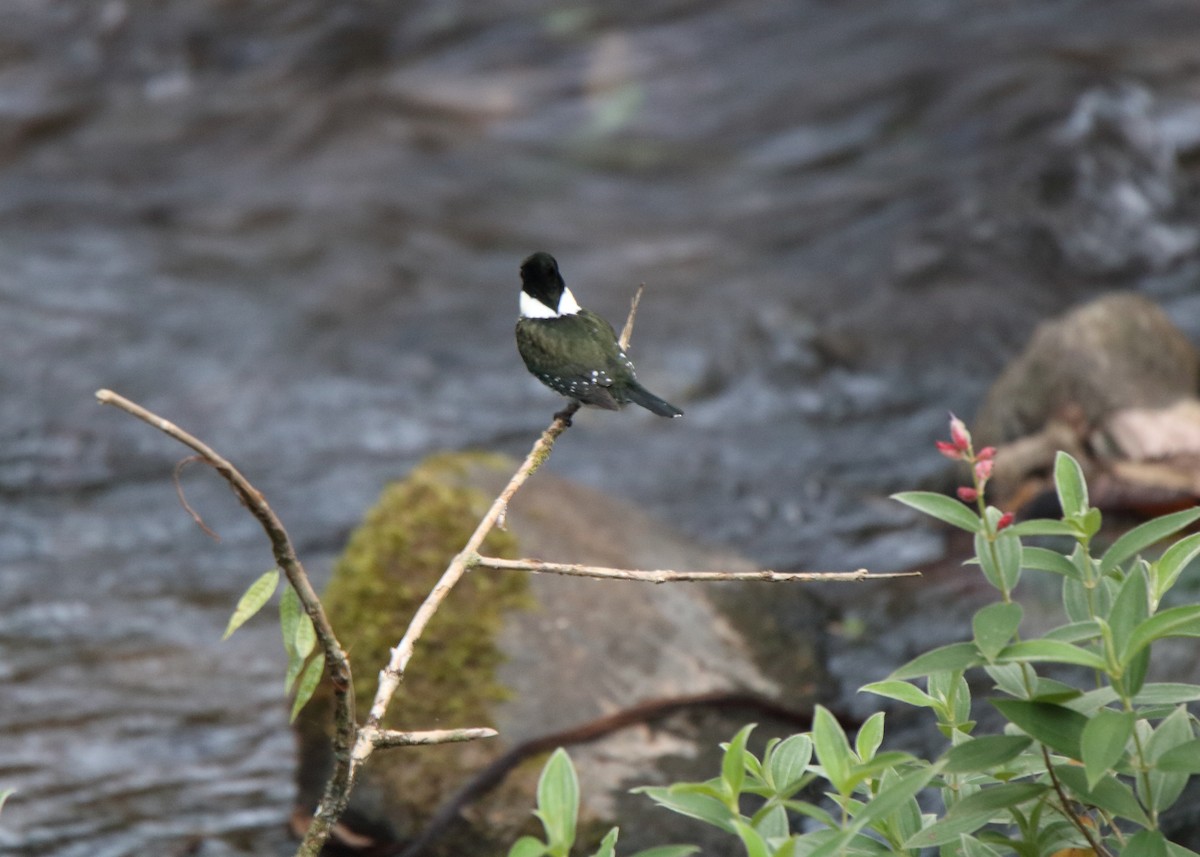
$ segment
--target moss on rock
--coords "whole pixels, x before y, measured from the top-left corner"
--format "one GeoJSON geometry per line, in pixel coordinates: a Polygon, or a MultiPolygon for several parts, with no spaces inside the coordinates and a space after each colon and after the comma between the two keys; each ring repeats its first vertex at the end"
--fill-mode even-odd
{"type": "MultiPolygon", "coordinates": [[[[377,687],[377,675],[413,615],[454,556],[465,544],[493,499],[474,486],[514,468],[512,460],[479,452],[437,455],[421,462],[405,480],[389,485],[353,535],[335,568],[323,599],[333,625],[352,660],[359,718],[365,717],[377,687]]],[[[467,573],[443,603],[422,636],[384,723],[387,727],[411,730],[491,725],[490,709],[509,695],[494,673],[504,658],[495,641],[508,611],[533,607],[527,575],[476,571],[467,573]]],[[[351,803],[368,816],[374,804],[391,822],[390,836],[411,835],[468,773],[480,769],[497,752],[484,741],[419,749],[415,752],[389,751],[373,760],[351,803]]],[[[329,770],[330,698],[324,686],[296,723],[301,742],[300,799],[312,805],[329,770]]],[[[514,536],[494,529],[483,543],[483,553],[510,558],[517,556],[514,536]]]]}
{"type": "MultiPolygon", "coordinates": [[[[389,485],[353,535],[336,566],[324,599],[329,615],[342,640],[352,653],[359,710],[366,713],[376,688],[376,667],[383,665],[413,615],[454,556],[467,541],[493,499],[466,484],[473,468],[507,469],[511,462],[503,457],[479,453],[438,455],[422,462],[405,480],[389,485]]],[[[391,706],[386,726],[407,729],[445,728],[480,724],[490,703],[506,698],[506,691],[493,678],[502,657],[493,640],[507,610],[531,606],[527,575],[472,571],[463,578],[434,616],[420,641],[404,681],[391,706]]],[[[483,552],[502,557],[516,557],[516,539],[508,532],[493,530],[484,542],[483,552]]]]}

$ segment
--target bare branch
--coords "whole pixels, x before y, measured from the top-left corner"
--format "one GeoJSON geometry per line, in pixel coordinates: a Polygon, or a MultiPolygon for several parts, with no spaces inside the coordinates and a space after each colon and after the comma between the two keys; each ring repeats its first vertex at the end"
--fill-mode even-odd
{"type": "Polygon", "coordinates": [[[227,481],[236,495],[260,523],[271,543],[276,563],[283,571],[312,621],[325,655],[326,669],[332,681],[335,709],[334,757],[337,761],[321,805],[330,804],[328,813],[317,812],[305,838],[305,843],[316,842],[319,849],[346,803],[353,774],[349,758],[357,731],[351,669],[347,655],[339,642],[283,525],[260,492],[227,460],[197,438],[165,419],[110,390],[102,389],[95,394],[99,403],[112,405],[138,418],[192,449],[227,481]]]}
{"type": "MultiPolygon", "coordinates": [[[[377,692],[367,719],[367,727],[377,729],[412,657],[415,645],[442,602],[468,569],[480,546],[517,491],[548,457],[555,441],[570,425],[568,416],[558,416],[547,428],[478,525],[461,552],[454,557],[445,571],[414,615],[404,635],[392,652],[388,665],[381,672],[377,692]]],[[[355,754],[357,759],[365,748],[361,736],[355,754]]]]}
{"type": "Polygon", "coordinates": [[[771,582],[797,581],[812,582],[847,582],[920,576],[920,572],[888,573],[871,573],[866,569],[844,572],[780,572],[769,570],[736,572],[621,569],[575,564],[555,563],[528,559],[510,560],[486,556],[476,556],[473,565],[502,570],[520,570],[541,573],[648,582],[657,584],[675,582],[760,581],[771,582]]]}
{"type": "Polygon", "coordinates": [[[645,283],[641,283],[638,288],[631,302],[631,307],[619,339],[620,347],[624,350],[628,349],[637,312],[640,301],[645,288],[645,283]]]}
{"type": "Polygon", "coordinates": [[[363,730],[376,749],[380,748],[465,742],[485,738],[496,737],[499,733],[495,729],[484,727],[479,728],[469,728],[407,732],[391,730],[363,730]]]}
{"type": "Polygon", "coordinates": [[[173,479],[177,495],[181,505],[201,530],[215,541],[221,542],[220,536],[205,523],[202,518],[189,503],[186,498],[181,481],[181,475],[184,468],[191,463],[201,462],[206,463],[203,457],[196,455],[179,460],[174,469],[173,479]]]}

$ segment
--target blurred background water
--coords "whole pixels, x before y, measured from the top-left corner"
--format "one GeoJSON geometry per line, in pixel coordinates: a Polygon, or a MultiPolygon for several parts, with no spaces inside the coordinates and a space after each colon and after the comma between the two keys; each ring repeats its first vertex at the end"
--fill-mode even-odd
{"type": "Polygon", "coordinates": [[[19,789],[0,816],[0,850],[16,854],[99,855],[285,853],[293,752],[281,698],[282,648],[266,620],[218,643],[233,598],[272,562],[265,539],[218,481],[194,467],[183,476],[190,501],[223,539],[213,544],[178,506],[169,475],[183,451],[146,426],[94,404],[93,390],[108,386],[167,416],[232,458],[271,500],[318,580],[382,485],[431,451],[472,447],[522,454],[561,402],[525,373],[512,343],[520,259],[539,248],[554,253],[577,297],[618,324],[639,281],[648,284],[632,347],[643,381],[688,414],[670,422],[639,412],[582,414],[554,454],[555,471],[640,504],[668,525],[778,568],[891,570],[938,557],[942,542],[885,496],[932,480],[944,464],[931,450],[950,409],[970,416],[990,381],[1039,320],[1108,289],[1133,288],[1155,297],[1194,339],[1200,338],[1197,172],[1200,167],[1200,16],[1188,0],[960,0],[732,2],[350,2],[339,0],[46,3],[4,3],[0,54],[0,786],[19,789]]]}

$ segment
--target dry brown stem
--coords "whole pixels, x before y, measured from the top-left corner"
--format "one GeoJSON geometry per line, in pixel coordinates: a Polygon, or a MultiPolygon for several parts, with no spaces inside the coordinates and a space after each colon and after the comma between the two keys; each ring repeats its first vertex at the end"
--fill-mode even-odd
{"type": "Polygon", "coordinates": [[[486,556],[476,556],[473,565],[500,570],[521,570],[533,572],[607,579],[629,580],[656,583],[689,582],[748,581],[773,582],[797,581],[812,582],[846,582],[919,576],[921,572],[886,573],[872,574],[866,569],[842,572],[780,572],[769,570],[760,570],[736,572],[622,569],[576,564],[555,563],[531,559],[510,560],[486,556]]]}

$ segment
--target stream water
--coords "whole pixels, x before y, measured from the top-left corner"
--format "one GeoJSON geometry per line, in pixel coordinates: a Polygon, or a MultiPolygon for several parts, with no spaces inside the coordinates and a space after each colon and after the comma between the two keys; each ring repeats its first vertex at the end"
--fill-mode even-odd
{"type": "Polygon", "coordinates": [[[196,467],[183,472],[188,498],[223,541],[212,543],[178,506],[170,474],[182,451],[151,428],[94,404],[93,390],[109,386],[181,424],[233,459],[271,500],[318,580],[380,488],[431,451],[472,447],[522,454],[561,402],[524,372],[512,341],[521,258],[548,249],[582,302],[619,323],[638,282],[647,283],[632,348],[643,382],[687,412],[672,422],[640,412],[582,414],[554,453],[555,471],[641,504],[667,525],[781,568],[894,570],[938,557],[942,540],[885,497],[935,480],[944,463],[932,450],[950,409],[968,415],[1037,321],[1109,288],[1136,288],[1157,298],[1193,339],[1200,339],[1196,180],[1200,154],[1200,17],[1186,0],[960,0],[731,2],[497,3],[205,2],[9,3],[0,42],[0,783],[18,790],[0,814],[0,852],[24,855],[285,854],[292,765],[277,634],[265,620],[218,641],[233,599],[272,562],[262,534],[217,480],[196,467]]]}

